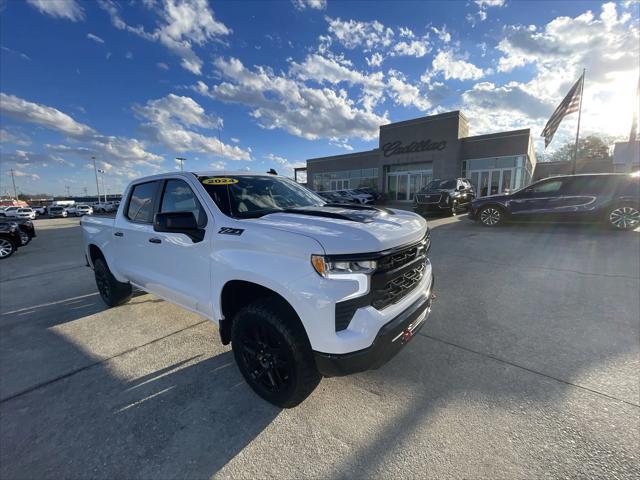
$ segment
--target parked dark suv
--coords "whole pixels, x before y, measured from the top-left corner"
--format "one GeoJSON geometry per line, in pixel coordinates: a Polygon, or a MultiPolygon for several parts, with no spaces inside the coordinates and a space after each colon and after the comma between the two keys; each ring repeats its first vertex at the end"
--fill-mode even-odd
{"type": "Polygon", "coordinates": [[[445,212],[454,216],[458,211],[468,209],[475,195],[471,182],[467,179],[461,178],[455,179],[438,179],[431,181],[428,185],[415,195],[414,202],[414,212],[423,215],[430,212],[445,212]]]}
{"type": "Polygon", "coordinates": [[[640,176],[633,174],[583,174],[585,175],[560,176],[544,179],[512,193],[478,198],[472,204],[468,217],[486,226],[496,226],[507,220],[530,220],[580,222],[578,221],[601,222],[617,229],[630,230],[640,226],[640,176]]]}

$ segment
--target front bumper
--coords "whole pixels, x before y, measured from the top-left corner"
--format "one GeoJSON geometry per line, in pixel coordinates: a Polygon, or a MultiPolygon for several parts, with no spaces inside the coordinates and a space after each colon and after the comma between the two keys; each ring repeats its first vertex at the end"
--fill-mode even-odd
{"type": "Polygon", "coordinates": [[[451,206],[447,203],[415,203],[413,208],[415,213],[419,214],[436,212],[440,212],[450,210],[451,206]]]}
{"type": "Polygon", "coordinates": [[[371,346],[359,351],[343,354],[337,354],[314,352],[316,365],[320,373],[325,377],[342,376],[373,369],[379,368],[390,360],[410,341],[426,322],[431,310],[433,286],[433,276],[428,291],[416,301],[381,328],[371,346]]]}

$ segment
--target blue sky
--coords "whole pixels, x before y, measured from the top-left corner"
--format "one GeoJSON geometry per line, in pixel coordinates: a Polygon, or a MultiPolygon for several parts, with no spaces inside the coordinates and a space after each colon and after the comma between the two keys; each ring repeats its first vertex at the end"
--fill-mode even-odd
{"type": "MultiPolygon", "coordinates": [[[[639,4],[635,1],[616,2],[475,0],[439,2],[386,2],[302,0],[270,2],[186,0],[94,1],[62,0],[0,0],[0,134],[2,161],[0,194],[10,190],[9,169],[14,169],[19,191],[63,194],[68,185],[72,194],[96,191],[90,157],[95,156],[112,193],[120,191],[132,177],[176,169],[175,156],[186,157],[189,170],[219,169],[265,171],[271,168],[288,175],[307,158],[376,148],[378,125],[459,108],[468,116],[472,134],[529,127],[537,138],[550,114],[583,69],[587,68],[582,126],[585,134],[593,132],[624,138],[629,132],[639,67],[639,4]]],[[[550,148],[555,148],[573,135],[576,118],[566,118],[550,148]]]]}

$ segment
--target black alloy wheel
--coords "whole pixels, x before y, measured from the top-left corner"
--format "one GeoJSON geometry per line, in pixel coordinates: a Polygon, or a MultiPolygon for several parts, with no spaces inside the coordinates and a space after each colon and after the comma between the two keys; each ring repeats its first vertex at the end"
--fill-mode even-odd
{"type": "Polygon", "coordinates": [[[278,407],[290,408],[299,404],[315,389],[321,378],[317,370],[310,345],[303,328],[290,321],[288,312],[275,302],[267,298],[244,307],[235,315],[232,326],[232,346],[235,359],[242,374],[249,385],[259,396],[278,407]]]}
{"type": "Polygon", "coordinates": [[[293,359],[284,345],[283,339],[267,324],[258,324],[250,329],[244,329],[240,334],[238,339],[240,346],[240,354],[244,365],[253,380],[259,388],[270,394],[277,394],[289,389],[294,378],[293,359]]]}

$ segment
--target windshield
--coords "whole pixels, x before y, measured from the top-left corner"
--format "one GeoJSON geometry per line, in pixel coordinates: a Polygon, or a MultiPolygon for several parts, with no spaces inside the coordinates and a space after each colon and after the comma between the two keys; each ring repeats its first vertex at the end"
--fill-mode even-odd
{"type": "Polygon", "coordinates": [[[223,213],[234,218],[256,218],[271,213],[304,207],[325,205],[326,201],[311,191],[292,181],[281,177],[269,176],[232,176],[198,177],[213,200],[223,213]]]}
{"type": "Polygon", "coordinates": [[[450,189],[454,189],[456,186],[456,180],[432,180],[427,186],[424,190],[429,190],[450,189]]]}

